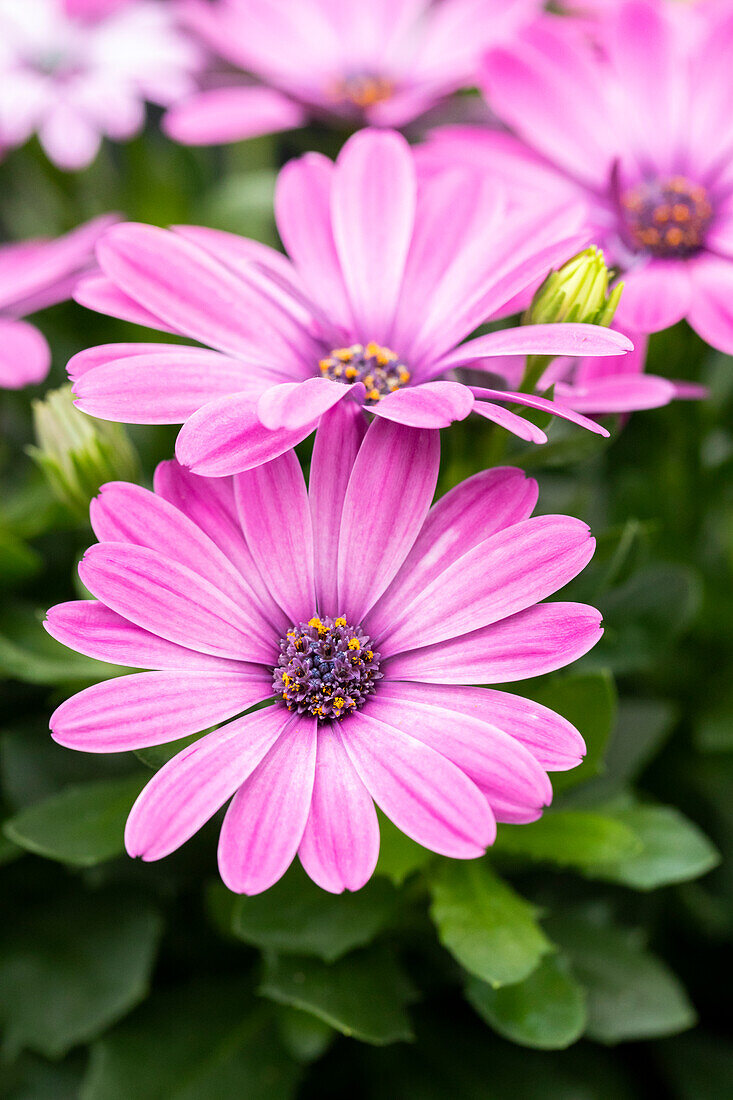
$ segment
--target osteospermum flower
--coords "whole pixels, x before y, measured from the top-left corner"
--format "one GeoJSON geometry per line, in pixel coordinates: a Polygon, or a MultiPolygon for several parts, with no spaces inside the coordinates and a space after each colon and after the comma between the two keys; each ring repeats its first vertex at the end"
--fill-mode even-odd
{"type": "Polygon", "coordinates": [[[474,83],[477,61],[488,46],[508,39],[541,8],[540,0],[367,0],[216,0],[189,0],[181,9],[190,26],[216,55],[246,74],[250,84],[234,84],[230,73],[215,86],[194,95],[168,112],[164,125],[170,136],[185,143],[204,144],[227,142],[301,126],[311,119],[351,126],[376,125],[401,126],[416,118],[452,92],[474,83]]]}
{"type": "Polygon", "coordinates": [[[125,836],[128,853],[151,861],[177,849],[232,797],[219,837],[219,868],[224,881],[234,892],[258,893],[278,880],[297,854],[310,877],[326,890],[358,889],[370,878],[378,856],[379,832],[374,803],[407,835],[433,851],[457,858],[477,858],[494,839],[497,821],[535,821],[552,796],[546,772],[578,765],[585,747],[576,729],[552,711],[506,692],[469,685],[517,681],[562,667],[586,652],[601,636],[599,612],[583,604],[541,602],[574,577],[589,561],[595,545],[584,522],[565,516],[530,517],[537,498],[536,484],[514,468],[495,468],[470,477],[431,507],[440,462],[438,433],[375,421],[365,435],[358,411],[347,402],[326,415],[316,437],[308,491],[294,451],[232,479],[203,479],[168,461],[157,468],[154,493],[132,484],[110,483],[92,505],[91,518],[99,543],[88,550],[78,569],[83,583],[96,599],[62,604],[48,611],[47,630],[65,645],[99,659],[148,670],[89,687],[60,706],[50,721],[54,738],[64,746],[94,752],[113,752],[166,743],[224,723],[178,753],[150,779],[129,815],[125,836]],[[241,715],[268,698],[273,705],[241,715]]]}
{"type": "Polygon", "coordinates": [[[193,76],[200,63],[198,47],[176,26],[173,5],[152,0],[0,0],[0,147],[22,145],[35,131],[48,157],[64,170],[82,169],[94,159],[103,135],[120,142],[131,138],[144,124],[146,100],[167,106],[193,89],[193,76]]]}
{"type": "Polygon", "coordinates": [[[615,5],[598,29],[597,43],[574,32],[570,20],[548,18],[524,32],[518,45],[489,52],[481,81],[493,108],[517,135],[472,128],[449,129],[434,139],[441,148],[441,164],[466,159],[512,187],[514,195],[535,206],[573,197],[585,203],[587,228],[622,274],[625,288],[616,317],[622,328],[645,333],[659,331],[685,318],[708,343],[733,353],[733,143],[731,53],[733,46],[733,12],[716,5],[707,19],[703,8],[684,18],[674,13],[687,5],[630,0],[615,5]]]}
{"type": "Polygon", "coordinates": [[[496,401],[541,408],[600,431],[573,412],[539,398],[482,387],[470,388],[446,377],[456,368],[498,354],[618,354],[632,346],[626,336],[588,324],[537,325],[499,331],[462,343],[483,321],[501,314],[512,297],[574,251],[578,241],[575,210],[529,219],[507,219],[496,187],[483,184],[473,172],[445,173],[418,186],[412,150],[397,132],[363,130],[348,140],[336,163],[312,153],[287,165],[279,177],[276,198],[277,224],[291,260],[256,242],[204,228],[180,227],[173,231],[133,224],[112,228],[96,252],[103,274],[81,283],[76,296],[85,305],[137,322],[183,334],[217,350],[161,344],[113,344],[83,352],[68,364],[80,408],[94,416],[133,423],[185,423],[176,446],[177,459],[197,473],[222,477],[280,455],[311,432],[326,409],[349,397],[372,414],[413,426],[439,428],[476,412],[530,441],[545,442],[545,433],[496,401]]]}
{"type": "Polygon", "coordinates": [[[95,266],[94,245],[101,234],[115,218],[107,216],[94,220],[55,240],[32,240],[0,246],[0,387],[13,389],[41,381],[49,371],[51,354],[46,340],[38,329],[20,318],[68,298],[78,278],[95,266]]]}

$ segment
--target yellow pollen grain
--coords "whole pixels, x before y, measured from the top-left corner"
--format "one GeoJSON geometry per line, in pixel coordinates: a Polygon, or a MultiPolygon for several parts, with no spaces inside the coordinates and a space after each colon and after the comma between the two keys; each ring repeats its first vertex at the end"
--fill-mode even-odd
{"type": "Polygon", "coordinates": [[[676,247],[682,243],[684,239],[683,231],[678,227],[675,226],[668,229],[665,234],[665,238],[669,245],[676,247]]]}
{"type": "Polygon", "coordinates": [[[360,650],[360,644],[358,639],[354,637],[354,638],[350,639],[348,643],[348,648],[351,650],[360,650]]]}
{"type": "Polygon", "coordinates": [[[340,617],[334,620],[334,625],[338,627],[344,627],[347,625],[347,621],[344,617],[340,617]]]}
{"type": "Polygon", "coordinates": [[[334,350],[332,353],[332,357],[340,360],[343,362],[349,362],[353,357],[355,351],[351,348],[340,348],[334,350]]]}
{"type": "Polygon", "coordinates": [[[405,370],[402,370],[399,375],[399,380],[401,384],[405,384],[409,381],[411,376],[409,371],[405,370]]]}
{"type": "Polygon", "coordinates": [[[333,703],[334,708],[339,710],[343,708],[345,704],[345,699],[339,696],[334,698],[333,703]]]}
{"type": "Polygon", "coordinates": [[[678,203],[673,206],[672,215],[673,219],[677,222],[687,222],[690,218],[690,210],[684,203],[678,203]]]}
{"type": "Polygon", "coordinates": [[[368,390],[366,395],[368,399],[374,401],[378,401],[381,396],[380,392],[377,389],[373,388],[368,390]]]}
{"type": "Polygon", "coordinates": [[[355,367],[351,366],[345,369],[345,374],[346,378],[351,379],[355,379],[358,375],[358,371],[355,367]]]}
{"type": "Polygon", "coordinates": [[[331,359],[321,359],[319,362],[319,369],[323,372],[327,372],[330,368],[332,364],[331,359]]]}

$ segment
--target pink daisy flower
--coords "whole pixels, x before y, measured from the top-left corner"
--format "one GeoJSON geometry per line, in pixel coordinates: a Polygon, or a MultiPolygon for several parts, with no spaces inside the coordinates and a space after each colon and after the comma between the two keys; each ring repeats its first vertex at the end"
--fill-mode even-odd
{"type": "Polygon", "coordinates": [[[65,171],[84,168],[95,158],[103,135],[120,142],[129,139],[144,126],[146,100],[167,106],[193,89],[193,76],[200,64],[198,46],[176,26],[172,5],[154,0],[0,0],[0,148],[21,145],[36,131],[47,156],[65,171]]]}
{"type": "Polygon", "coordinates": [[[215,54],[248,75],[251,84],[235,84],[225,76],[221,86],[201,91],[168,112],[164,128],[173,139],[190,144],[223,143],[302,126],[312,119],[348,126],[403,126],[458,89],[473,83],[480,55],[489,45],[508,40],[540,10],[540,0],[368,0],[259,0],[189,0],[180,8],[189,25],[215,54]]]}
{"type": "Polygon", "coordinates": [[[475,412],[530,441],[545,442],[545,433],[497,402],[540,408],[599,432],[604,430],[560,405],[531,396],[483,387],[469,387],[447,377],[460,366],[479,367],[485,357],[533,353],[618,355],[632,346],[627,337],[604,328],[583,324],[541,325],[499,331],[462,343],[483,321],[500,316],[517,293],[578,248],[577,209],[530,219],[508,219],[496,188],[482,183],[475,173],[446,173],[418,185],[413,154],[405,139],[395,132],[362,130],[347,142],[336,163],[313,153],[288,164],[279,177],[276,198],[276,222],[291,259],[261,244],[207,228],[179,227],[174,231],[132,224],[112,228],[96,250],[102,272],[79,285],[76,300],[101,311],[187,336],[216,350],[160,344],[115,344],[86,350],[68,363],[79,408],[93,416],[132,423],[182,423],[175,453],[182,464],[205,476],[226,476],[276,457],[310,434],[326,409],[349,397],[374,415],[416,427],[440,428],[475,412]]]}
{"type": "Polygon", "coordinates": [[[93,220],[56,240],[32,240],[0,246],[0,388],[13,389],[42,381],[47,375],[51,361],[51,354],[46,340],[38,329],[20,318],[69,298],[77,279],[95,266],[94,246],[100,235],[115,219],[110,215],[93,220]]]}
{"type": "Polygon", "coordinates": [[[324,417],[315,442],[308,490],[294,451],[232,479],[202,479],[170,461],[158,466],[154,493],[133,484],[110,483],[92,505],[91,520],[98,539],[78,566],[81,580],[96,599],[63,604],[49,610],[46,628],[61,643],[98,659],[151,670],[93,685],[62,704],[50,719],[54,738],[64,746],[91,752],[114,752],[171,742],[209,727],[220,726],[183,749],[153,776],[130,811],[125,836],[130,855],[157,860],[181,846],[229,800],[219,839],[219,868],[225,884],[236,893],[264,891],[281,877],[297,853],[308,875],[327,891],[357,890],[370,878],[378,858],[379,832],[374,803],[408,836],[433,851],[456,858],[478,858],[495,837],[496,821],[525,822],[539,818],[552,793],[547,771],[574,768],[585,752],[581,736],[568,722],[540,705],[506,692],[470,685],[517,681],[563,667],[589,650],[601,636],[600,614],[590,606],[544,601],[579,573],[592,557],[594,542],[584,522],[565,516],[530,517],[537,498],[537,486],[516,468],[489,469],[463,482],[431,507],[439,466],[438,433],[375,421],[366,432],[357,408],[345,402],[324,417]],[[269,698],[274,704],[246,715],[243,711],[269,698]]]}
{"type": "Polygon", "coordinates": [[[545,208],[547,204],[576,198],[585,204],[587,230],[621,272],[625,288],[617,314],[619,325],[629,331],[652,333],[684,319],[712,346],[733,353],[733,135],[730,56],[733,45],[733,17],[704,19],[700,11],[695,34],[690,20],[671,14],[679,5],[629,0],[617,4],[602,25],[602,50],[575,33],[567,20],[548,18],[522,33],[518,44],[489,52],[483,68],[483,88],[494,109],[517,135],[470,128],[451,129],[434,139],[442,145],[442,164],[464,157],[490,166],[492,178],[506,182],[521,200],[545,208]]]}

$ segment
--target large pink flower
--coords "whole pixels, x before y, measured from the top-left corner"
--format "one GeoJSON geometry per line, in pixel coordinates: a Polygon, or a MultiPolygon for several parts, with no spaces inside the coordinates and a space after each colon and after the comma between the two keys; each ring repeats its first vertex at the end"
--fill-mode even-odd
{"type": "Polygon", "coordinates": [[[65,170],[85,168],[96,156],[103,135],[119,142],[128,139],[144,126],[145,100],[167,106],[193,89],[193,75],[200,65],[199,48],[175,24],[172,5],[154,0],[0,0],[0,147],[22,145],[35,131],[49,158],[65,170]]]}
{"type": "Polygon", "coordinates": [[[65,746],[91,752],[114,752],[171,742],[211,726],[220,726],[176,754],[147,784],[128,817],[125,843],[130,854],[154,861],[177,849],[232,797],[220,834],[219,865],[224,882],[235,892],[258,893],[278,880],[297,853],[308,874],[326,890],[359,889],[372,875],[380,844],[374,801],[407,835],[433,851],[457,858],[477,858],[494,839],[497,821],[525,822],[537,819],[553,794],[546,772],[575,767],[585,750],[579,732],[552,711],[512,694],[469,685],[518,681],[560,668],[584,654],[601,637],[600,615],[588,605],[543,601],[581,572],[595,548],[586,524],[567,516],[530,517],[537,498],[536,484],[512,467],[487,470],[463,482],[431,507],[440,462],[438,433],[375,421],[367,432],[355,406],[345,402],[324,417],[315,442],[308,491],[293,451],[233,479],[204,479],[169,461],[157,468],[154,493],[132,484],[110,483],[92,505],[91,520],[100,544],[90,547],[79,567],[80,578],[96,599],[62,604],[49,611],[46,627],[57,640],[94,658],[153,670],[102,682],[65,701],[50,719],[54,738],[65,746]],[[242,714],[267,698],[274,705],[242,714]]]}
{"type": "Polygon", "coordinates": [[[190,25],[218,56],[246,73],[252,84],[234,84],[230,76],[170,110],[164,124],[171,137],[189,144],[222,143],[301,126],[313,118],[349,126],[374,125],[401,126],[419,116],[451,92],[474,83],[477,64],[484,48],[508,39],[539,11],[539,0],[299,0],[188,0],[181,9],[190,25]]]}
{"type": "Polygon", "coordinates": [[[19,318],[68,298],[79,277],[95,266],[94,247],[100,235],[115,220],[111,215],[94,220],[55,240],[33,240],[0,246],[0,387],[12,389],[42,381],[50,368],[51,354],[45,339],[38,329],[19,318]]]}
{"type": "Polygon", "coordinates": [[[519,44],[489,52],[483,70],[483,86],[491,105],[517,136],[475,128],[453,128],[436,135],[434,153],[444,165],[465,159],[485,165],[492,178],[511,184],[514,195],[540,209],[552,202],[574,198],[585,203],[587,229],[621,270],[625,288],[617,315],[621,327],[644,333],[656,332],[686,318],[705,340],[724,351],[733,353],[733,82],[730,59],[733,48],[733,12],[727,3],[725,19],[720,4],[683,18],[672,13],[685,5],[656,3],[651,0],[628,0],[615,5],[602,24],[602,48],[578,34],[569,20],[549,17],[523,33],[519,44]]]}
{"type": "Polygon", "coordinates": [[[494,332],[460,344],[483,322],[502,313],[511,298],[578,247],[577,210],[531,219],[506,218],[501,195],[472,172],[443,173],[418,185],[412,150],[397,132],[363,130],[348,140],[336,163],[313,153],[287,165],[279,177],[276,198],[277,223],[292,260],[256,242],[204,228],[180,227],[173,231],[132,224],[113,227],[96,250],[103,274],[81,283],[76,298],[92,308],[190,337],[217,350],[161,344],[113,344],[80,353],[68,365],[80,409],[100,418],[139,423],[184,423],[176,448],[178,460],[198,473],[215,477],[235,473],[281,454],[311,433],[323,412],[345,398],[354,399],[372,414],[416,427],[442,428],[474,411],[531,441],[545,442],[544,432],[496,402],[521,403],[601,430],[568,409],[532,396],[466,386],[446,378],[454,369],[498,355],[537,353],[618,355],[632,346],[625,336],[593,325],[540,325],[494,332]]]}

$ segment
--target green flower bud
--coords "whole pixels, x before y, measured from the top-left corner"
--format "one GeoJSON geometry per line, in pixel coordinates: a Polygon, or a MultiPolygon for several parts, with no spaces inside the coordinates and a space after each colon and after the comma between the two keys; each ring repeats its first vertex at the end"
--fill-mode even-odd
{"type": "Polygon", "coordinates": [[[72,387],[68,385],[48,393],[43,399],[35,400],[32,407],[37,446],[28,448],[28,452],[43,471],[55,497],[80,519],[88,517],[89,502],[97,493],[101,485],[112,480],[137,480],[139,473],[138,457],[123,427],[119,424],[96,419],[77,410],[73,403],[72,387]]]}
{"type": "Polygon", "coordinates": [[[573,323],[588,323],[609,327],[613,319],[624,285],[619,283],[609,294],[609,273],[602,251],[595,246],[591,246],[572,258],[557,271],[551,272],[537,291],[524,319],[525,323],[532,324],[564,322],[573,323]]]}

